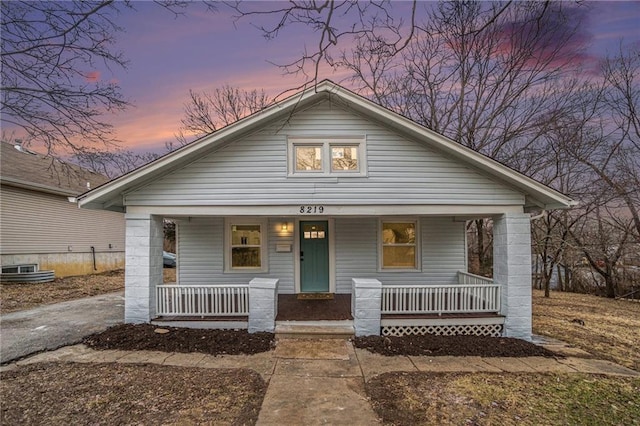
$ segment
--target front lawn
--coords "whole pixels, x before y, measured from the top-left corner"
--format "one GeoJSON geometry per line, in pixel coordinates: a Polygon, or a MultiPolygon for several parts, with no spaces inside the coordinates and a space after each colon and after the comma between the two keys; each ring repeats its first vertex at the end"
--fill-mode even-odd
{"type": "Polygon", "coordinates": [[[544,298],[542,290],[533,290],[533,329],[534,333],[562,340],[586,351],[601,359],[606,359],[636,370],[640,372],[640,303],[631,301],[610,299],[583,294],[560,292],[551,292],[550,298],[544,298]]]}

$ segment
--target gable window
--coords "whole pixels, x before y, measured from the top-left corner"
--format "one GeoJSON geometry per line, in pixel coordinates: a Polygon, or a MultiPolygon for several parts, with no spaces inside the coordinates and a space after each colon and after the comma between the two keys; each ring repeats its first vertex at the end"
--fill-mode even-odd
{"type": "Polygon", "coordinates": [[[419,269],[419,257],[418,224],[417,220],[382,220],[380,226],[381,230],[380,235],[380,267],[384,270],[415,270],[419,269]]]}
{"type": "Polygon", "coordinates": [[[227,272],[259,271],[262,272],[267,270],[266,251],[266,232],[267,228],[265,222],[260,220],[254,221],[228,221],[226,226],[227,234],[225,249],[225,268],[227,272]]]}
{"type": "Polygon", "coordinates": [[[315,172],[323,170],[322,159],[322,153],[323,149],[322,145],[295,145],[295,172],[306,172],[308,171],[315,172]]]}
{"type": "Polygon", "coordinates": [[[366,153],[365,138],[315,138],[289,138],[289,176],[366,176],[366,153]]]}
{"type": "Polygon", "coordinates": [[[346,171],[359,171],[358,156],[358,146],[349,146],[331,145],[331,172],[346,171]]]}

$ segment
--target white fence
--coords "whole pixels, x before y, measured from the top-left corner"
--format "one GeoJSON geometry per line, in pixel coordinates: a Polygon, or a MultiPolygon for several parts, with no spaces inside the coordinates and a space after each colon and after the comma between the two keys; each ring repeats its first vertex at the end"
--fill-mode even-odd
{"type": "Polygon", "coordinates": [[[382,314],[431,314],[454,313],[497,313],[500,309],[500,292],[499,285],[491,284],[460,284],[456,285],[391,285],[382,287],[382,314]]]}
{"type": "Polygon", "coordinates": [[[156,310],[158,316],[249,316],[249,285],[245,284],[234,285],[215,286],[209,285],[163,285],[157,286],[156,310]]]}

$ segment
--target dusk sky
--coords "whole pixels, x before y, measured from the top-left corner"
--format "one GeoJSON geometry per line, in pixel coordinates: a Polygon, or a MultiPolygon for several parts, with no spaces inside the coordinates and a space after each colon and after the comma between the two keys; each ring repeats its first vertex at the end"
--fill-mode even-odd
{"type": "MultiPolygon", "coordinates": [[[[304,28],[290,29],[276,40],[266,41],[247,19],[234,25],[231,11],[221,7],[217,13],[207,12],[202,5],[194,4],[187,9],[184,16],[177,17],[150,2],[134,2],[135,10],[126,10],[115,19],[126,30],[118,36],[118,46],[130,61],[128,70],[114,70],[110,77],[101,71],[97,78],[113,78],[119,82],[125,95],[135,106],[111,119],[116,129],[118,139],[127,147],[138,151],[161,150],[165,142],[174,142],[190,89],[211,91],[226,84],[245,89],[264,89],[271,96],[302,82],[291,76],[283,76],[281,70],[269,62],[282,63],[295,59],[304,47],[305,40],[309,40],[310,30],[304,28]]],[[[596,59],[609,51],[615,53],[622,38],[626,44],[640,45],[640,2],[592,2],[584,34],[591,46],[588,53],[596,59]]],[[[323,73],[320,78],[329,78],[341,83],[341,77],[323,73]]]]}

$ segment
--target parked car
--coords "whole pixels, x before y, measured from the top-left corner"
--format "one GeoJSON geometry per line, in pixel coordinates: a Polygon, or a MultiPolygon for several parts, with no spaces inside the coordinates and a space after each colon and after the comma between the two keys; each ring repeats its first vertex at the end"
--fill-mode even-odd
{"type": "Polygon", "coordinates": [[[166,268],[175,268],[176,266],[176,261],[177,257],[176,254],[164,251],[163,252],[163,266],[166,268]]]}

